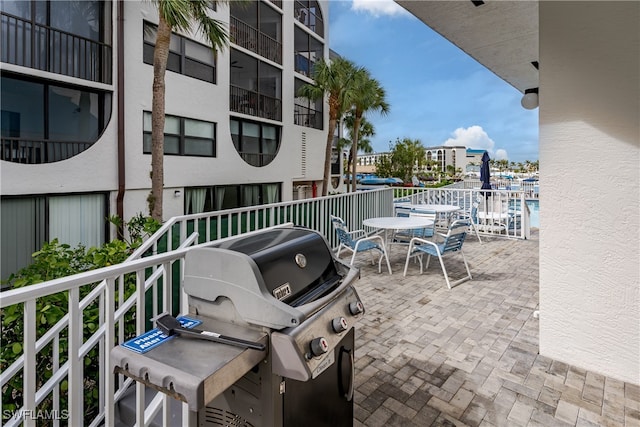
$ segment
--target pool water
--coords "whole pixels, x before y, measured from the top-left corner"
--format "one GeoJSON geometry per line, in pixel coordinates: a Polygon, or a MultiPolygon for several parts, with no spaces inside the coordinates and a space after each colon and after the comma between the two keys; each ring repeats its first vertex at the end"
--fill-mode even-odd
{"type": "Polygon", "coordinates": [[[540,228],[539,215],[539,200],[535,199],[529,199],[525,201],[527,202],[526,203],[529,208],[530,214],[530,227],[540,228]]]}
{"type": "MultiPolygon", "coordinates": [[[[529,209],[530,217],[530,227],[537,228],[539,229],[540,225],[539,218],[539,199],[527,199],[526,203],[529,209]]],[[[511,201],[511,209],[520,210],[520,199],[516,199],[511,201]]]]}

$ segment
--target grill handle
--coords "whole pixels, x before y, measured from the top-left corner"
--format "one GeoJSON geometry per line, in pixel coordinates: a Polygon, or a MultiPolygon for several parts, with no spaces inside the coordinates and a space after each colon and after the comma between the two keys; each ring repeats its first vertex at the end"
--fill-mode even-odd
{"type": "Polygon", "coordinates": [[[345,360],[345,355],[348,355],[349,367],[349,384],[347,389],[345,391],[345,387],[343,383],[343,376],[339,374],[339,389],[343,396],[347,401],[352,401],[354,392],[355,373],[354,358],[354,351],[341,346],[339,358],[339,362],[340,370],[342,370],[342,365],[345,360]]]}
{"type": "Polygon", "coordinates": [[[245,340],[239,338],[222,335],[214,332],[184,328],[177,319],[169,314],[164,314],[155,319],[156,327],[164,334],[168,336],[177,335],[205,340],[245,348],[256,349],[254,350],[264,351],[266,347],[261,343],[245,340]]]}
{"type": "Polygon", "coordinates": [[[349,286],[351,286],[354,281],[359,278],[359,269],[355,268],[349,268],[349,270],[342,282],[333,292],[323,297],[308,303],[295,307],[299,310],[308,318],[327,304],[349,286]]]}

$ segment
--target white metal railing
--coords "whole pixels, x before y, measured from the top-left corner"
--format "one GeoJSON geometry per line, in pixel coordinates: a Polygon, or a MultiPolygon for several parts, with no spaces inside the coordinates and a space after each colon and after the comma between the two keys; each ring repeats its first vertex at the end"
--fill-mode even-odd
{"type": "MultiPolygon", "coordinates": [[[[492,180],[492,187],[497,190],[516,191],[522,191],[527,199],[537,199],[539,196],[539,182],[537,181],[514,180],[502,179],[498,179],[496,180],[492,180]]],[[[457,188],[474,189],[480,189],[483,183],[478,179],[466,179],[455,184],[457,188]]]]}
{"type": "Polygon", "coordinates": [[[145,294],[150,290],[154,296],[160,291],[164,295],[161,311],[171,311],[172,266],[183,259],[186,247],[190,246],[198,235],[194,234],[177,250],[42,283],[2,292],[0,303],[3,313],[6,308],[19,304],[23,305],[23,331],[22,354],[0,374],[0,384],[3,389],[15,376],[22,377],[21,403],[15,400],[16,408],[11,413],[11,419],[5,420],[4,425],[9,426],[19,425],[32,426],[47,420],[56,425],[65,420],[69,425],[98,425],[107,418],[113,405],[115,391],[125,385],[121,380],[117,386],[109,370],[109,353],[113,345],[108,343],[124,342],[125,336],[125,318],[130,317],[135,321],[135,334],[145,332],[145,294]],[[36,324],[46,309],[45,297],[64,293],[68,301],[65,315],[39,338],[36,333],[36,324]],[[99,326],[93,334],[83,334],[84,318],[87,308],[95,305],[99,308],[99,326]],[[98,393],[97,400],[100,404],[93,419],[85,419],[84,401],[87,385],[92,386],[89,394],[98,393]],[[90,357],[99,357],[98,373],[91,378],[84,371],[87,355],[96,350],[90,357]],[[35,370],[41,360],[50,360],[51,367],[45,369],[50,375],[35,370]],[[125,300],[125,285],[133,279],[136,289],[125,300]],[[93,288],[82,298],[80,289],[85,289],[88,285],[93,288]],[[66,397],[67,405],[63,410],[59,407],[62,397],[66,397]],[[40,406],[46,398],[51,398],[52,404],[40,406]],[[62,345],[65,341],[68,349],[66,353],[62,351],[62,345]],[[153,274],[147,274],[149,269],[154,269],[153,274]]]}
{"type": "Polygon", "coordinates": [[[435,189],[417,188],[413,187],[403,188],[396,188],[396,196],[395,201],[408,201],[412,203],[443,204],[458,205],[461,209],[458,215],[475,222],[479,233],[486,235],[526,239],[530,238],[530,212],[526,201],[528,197],[527,192],[520,190],[481,190],[475,187],[469,189],[459,184],[435,189]]]}
{"type": "MultiPolygon", "coordinates": [[[[12,402],[3,401],[3,425],[9,426],[41,424],[45,417],[51,425],[115,425],[116,403],[132,384],[131,380],[111,373],[110,349],[134,336],[140,335],[150,328],[149,319],[161,312],[187,313],[187,303],[182,292],[182,263],[187,250],[196,245],[284,224],[294,224],[316,230],[326,237],[331,247],[337,247],[338,241],[330,223],[330,215],[341,216],[351,228],[360,228],[363,220],[370,217],[393,215],[393,200],[404,198],[459,205],[464,212],[478,195],[476,190],[454,189],[386,188],[347,194],[176,217],[168,221],[122,264],[11,290],[0,293],[0,307],[4,321],[8,308],[22,313],[15,322],[4,325],[3,336],[9,327],[22,338],[16,343],[2,343],[15,347],[16,360],[2,362],[3,369],[0,375],[0,389],[12,391],[12,402]],[[37,325],[47,308],[48,298],[61,295],[66,301],[66,306],[58,307],[65,315],[38,337],[37,325]],[[97,327],[92,334],[84,330],[86,317],[91,310],[98,310],[97,327]],[[92,376],[85,364],[97,366],[97,370],[92,376]],[[94,399],[90,406],[86,401],[88,395],[94,399]],[[11,404],[15,405],[10,411],[4,408],[11,404]]],[[[136,425],[146,425],[157,416],[162,417],[164,425],[169,425],[167,396],[156,396],[149,405],[145,404],[145,387],[136,383],[136,425]]],[[[519,226],[500,231],[487,228],[482,232],[522,238],[528,237],[528,211],[524,208],[519,214],[519,226]]],[[[517,197],[524,207],[524,193],[496,191],[491,194],[491,202],[507,200],[512,204],[517,197]]]]}

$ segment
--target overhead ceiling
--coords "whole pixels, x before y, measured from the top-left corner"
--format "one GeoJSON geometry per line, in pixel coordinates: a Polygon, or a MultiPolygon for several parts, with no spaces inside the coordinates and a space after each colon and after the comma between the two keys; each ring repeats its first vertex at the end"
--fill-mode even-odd
{"type": "Polygon", "coordinates": [[[394,0],[400,5],[426,24],[521,92],[538,87],[538,69],[531,63],[538,61],[538,1],[503,1],[489,0],[478,6],[470,0],[458,1],[434,1],[394,0]]]}

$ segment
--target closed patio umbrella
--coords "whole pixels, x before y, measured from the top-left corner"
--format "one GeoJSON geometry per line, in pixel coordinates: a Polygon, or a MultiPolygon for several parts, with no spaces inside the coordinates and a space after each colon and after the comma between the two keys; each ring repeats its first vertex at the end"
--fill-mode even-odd
{"type": "Polygon", "coordinates": [[[482,184],[481,189],[491,189],[490,178],[490,165],[489,167],[490,158],[487,152],[485,151],[482,157],[482,163],[480,173],[480,177],[482,184]]]}
{"type": "MultiPolygon", "coordinates": [[[[480,171],[480,178],[482,183],[481,190],[482,190],[491,189],[490,178],[490,168],[489,161],[490,163],[490,158],[486,150],[482,157],[482,163],[480,171]]],[[[481,191],[480,194],[484,195],[484,204],[482,209],[485,213],[488,211],[487,200],[490,196],[492,192],[483,192],[481,191]]]]}

